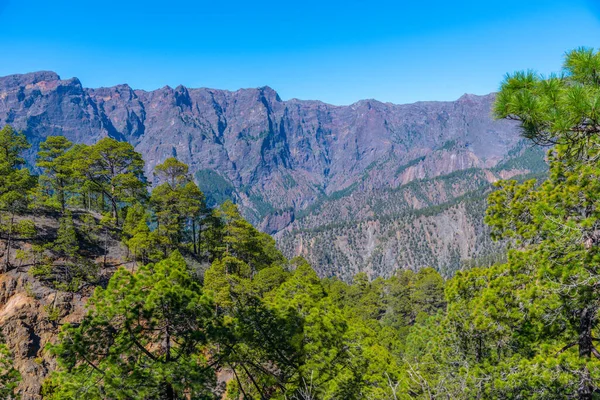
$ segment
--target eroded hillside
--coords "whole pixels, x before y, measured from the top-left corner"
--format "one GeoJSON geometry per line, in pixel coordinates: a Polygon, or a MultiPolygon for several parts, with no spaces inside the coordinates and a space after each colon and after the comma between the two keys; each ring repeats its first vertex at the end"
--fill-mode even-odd
{"type": "MultiPolygon", "coordinates": [[[[408,229],[407,212],[444,204],[453,204],[466,197],[483,193],[495,179],[541,172],[542,152],[529,151],[521,140],[513,122],[492,120],[491,109],[495,95],[480,96],[466,95],[453,102],[423,102],[401,106],[368,99],[348,106],[335,106],[316,101],[282,100],[275,91],[267,87],[234,91],[166,87],[150,92],[133,89],[127,85],[94,89],[85,88],[78,79],[63,79],[49,71],[0,78],[0,124],[7,123],[24,132],[33,146],[27,156],[31,164],[38,144],[50,135],[64,135],[72,141],[91,144],[106,136],[131,143],[144,157],[147,175],[151,180],[153,167],[172,155],[186,163],[212,206],[230,198],[239,204],[244,215],[260,229],[276,236],[288,256],[303,254],[318,266],[320,275],[347,276],[362,269],[373,274],[389,275],[397,268],[417,268],[430,263],[447,272],[456,269],[458,260],[477,257],[496,251],[481,238],[486,237],[482,223],[483,203],[475,199],[477,214],[470,214],[465,205],[456,209],[455,229],[450,240],[444,232],[437,230],[431,240],[423,241],[420,222],[412,229],[408,229]],[[466,178],[459,182],[453,176],[460,171],[477,171],[475,183],[466,178]],[[403,243],[426,243],[427,249],[399,246],[388,238],[392,235],[403,243]],[[322,230],[337,224],[346,224],[343,229],[316,235],[307,230],[322,230]],[[452,190],[439,190],[438,184],[445,181],[454,181],[452,190]],[[364,243],[355,250],[343,243],[348,240],[364,243]],[[380,218],[395,219],[392,224],[381,222],[380,218]]],[[[434,226],[442,226],[445,217],[433,214],[427,217],[434,226]]]]}

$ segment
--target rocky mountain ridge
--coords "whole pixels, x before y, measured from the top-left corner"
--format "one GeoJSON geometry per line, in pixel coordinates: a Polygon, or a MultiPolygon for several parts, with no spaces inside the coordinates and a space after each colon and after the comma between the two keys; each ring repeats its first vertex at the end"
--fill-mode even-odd
{"type": "MultiPolygon", "coordinates": [[[[481,171],[487,184],[501,177],[535,172],[530,167],[514,168],[507,164],[525,151],[515,125],[507,121],[494,121],[490,115],[494,94],[483,96],[465,95],[453,102],[424,102],[402,105],[363,100],[349,106],[335,106],[316,101],[284,100],[270,87],[232,91],[167,86],[153,91],[135,90],[126,85],[94,89],[85,88],[77,78],[63,80],[53,71],[0,77],[0,125],[9,124],[24,132],[33,146],[30,155],[30,163],[38,144],[50,135],[63,135],[75,142],[92,143],[106,135],[132,143],[144,156],[148,172],[168,157],[175,156],[189,165],[199,184],[213,204],[231,197],[242,206],[245,216],[264,230],[277,236],[287,255],[305,254],[322,274],[337,274],[342,269],[354,272],[365,269],[375,274],[385,274],[398,267],[416,268],[422,265],[414,262],[401,262],[393,255],[387,262],[373,266],[361,265],[359,259],[343,255],[353,248],[343,245],[335,252],[345,256],[322,267],[316,263],[323,260],[302,246],[298,247],[299,236],[288,237],[316,224],[305,222],[311,219],[324,226],[336,216],[335,201],[360,201],[363,205],[374,199],[385,198],[387,192],[414,182],[428,181],[460,171],[475,169],[481,171]],[[353,266],[341,265],[349,261],[353,266]]],[[[352,225],[382,212],[359,206],[363,210],[341,220],[352,225]]],[[[462,248],[474,248],[473,237],[465,235],[457,240],[462,248]]],[[[423,208],[410,200],[403,206],[406,210],[423,208]]],[[[467,250],[460,257],[469,258],[478,252],[467,250]]],[[[358,228],[357,234],[365,236],[369,229],[358,228]]],[[[376,240],[379,246],[393,246],[381,240],[376,240]]],[[[451,192],[445,202],[456,198],[451,192]]]]}

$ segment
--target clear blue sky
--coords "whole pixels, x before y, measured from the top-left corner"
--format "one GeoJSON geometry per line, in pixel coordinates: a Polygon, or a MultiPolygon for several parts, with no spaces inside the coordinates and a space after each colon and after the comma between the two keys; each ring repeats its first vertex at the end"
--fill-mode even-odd
{"type": "Polygon", "coordinates": [[[559,70],[565,50],[580,46],[600,47],[600,0],[580,0],[392,1],[262,0],[250,1],[134,0],[73,1],[49,0],[0,0],[0,75],[52,69],[64,78],[77,76],[86,87],[109,86],[126,82],[135,88],[154,89],[165,85],[230,89],[270,85],[284,98],[318,99],[335,104],[349,104],[363,98],[402,103],[424,100],[452,100],[465,93],[484,94],[496,90],[505,72],[530,68],[546,73],[559,70]]]}

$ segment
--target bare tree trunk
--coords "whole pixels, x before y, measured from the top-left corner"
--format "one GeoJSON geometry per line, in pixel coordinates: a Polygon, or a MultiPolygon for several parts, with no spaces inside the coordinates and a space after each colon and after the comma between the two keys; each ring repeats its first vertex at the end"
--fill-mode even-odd
{"type": "Polygon", "coordinates": [[[15,214],[11,212],[11,215],[8,233],[5,249],[5,259],[4,272],[7,272],[9,270],[10,262],[10,251],[12,243],[12,238],[14,226],[14,220],[15,214]]]}
{"type": "Polygon", "coordinates": [[[105,226],[104,245],[104,252],[103,265],[106,269],[107,256],[108,248],[108,228],[109,227],[105,226]]]}
{"type": "Polygon", "coordinates": [[[64,182],[63,184],[61,180],[59,180],[59,187],[58,192],[59,196],[59,200],[61,204],[61,211],[63,215],[65,213],[66,205],[66,200],[64,186],[64,182]]]}
{"type": "MultiPolygon", "coordinates": [[[[165,362],[168,363],[171,361],[171,355],[170,351],[171,347],[170,342],[170,335],[168,323],[165,323],[165,336],[163,345],[165,353],[165,362]]],[[[170,382],[165,382],[165,394],[167,400],[175,400],[175,390],[170,382]]]]}
{"type": "Polygon", "coordinates": [[[115,220],[115,224],[117,227],[119,226],[118,209],[116,201],[113,196],[112,198],[111,196],[112,213],[113,217],[115,220]]]}
{"type": "Polygon", "coordinates": [[[195,255],[197,256],[198,254],[196,239],[196,224],[194,219],[192,217],[192,231],[193,239],[192,237],[193,245],[193,250],[195,255]]]}
{"type": "Polygon", "coordinates": [[[202,260],[204,257],[204,253],[201,246],[202,234],[203,229],[201,223],[198,228],[198,238],[197,242],[199,254],[201,257],[202,260]]]}
{"type": "MultiPolygon", "coordinates": [[[[588,360],[591,358],[593,346],[592,339],[592,326],[596,311],[597,311],[595,306],[590,305],[582,310],[580,317],[579,336],[578,342],[579,352],[579,357],[588,360]]],[[[578,389],[578,398],[581,400],[592,400],[593,396],[593,384],[590,372],[585,365],[581,370],[580,382],[578,389]]]]}

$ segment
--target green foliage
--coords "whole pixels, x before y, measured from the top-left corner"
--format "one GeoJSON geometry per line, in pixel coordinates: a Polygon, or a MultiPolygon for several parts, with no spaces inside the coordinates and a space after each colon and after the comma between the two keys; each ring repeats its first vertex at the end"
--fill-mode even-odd
{"type": "Polygon", "coordinates": [[[159,235],[165,238],[166,247],[171,249],[177,247],[181,239],[183,220],[180,208],[180,199],[179,195],[167,182],[156,187],[153,191],[150,199],[154,212],[154,221],[157,227],[156,229],[159,235]]]}
{"type": "Polygon", "coordinates": [[[567,144],[570,156],[581,156],[589,145],[588,141],[598,134],[597,123],[600,117],[600,82],[597,77],[597,66],[600,61],[600,54],[589,48],[581,48],[567,53],[564,65],[564,72],[559,75],[554,74],[545,78],[531,71],[514,73],[506,76],[495,104],[494,113],[499,118],[508,118],[518,120],[521,124],[523,136],[540,144],[567,144]]]}
{"type": "Polygon", "coordinates": [[[598,159],[597,103],[600,85],[596,73],[600,58],[592,50],[580,49],[567,54],[564,74],[543,78],[531,72],[519,72],[507,77],[498,96],[495,108],[496,116],[520,121],[524,136],[538,143],[557,145],[548,154],[550,169],[548,179],[540,185],[535,180],[498,182],[497,191],[490,195],[486,221],[491,226],[493,238],[510,240],[512,246],[506,264],[483,269],[475,268],[457,274],[446,286],[447,313],[441,320],[433,321],[425,319],[417,323],[407,339],[405,360],[410,366],[408,381],[410,391],[424,397],[561,399],[565,398],[594,399],[598,390],[600,355],[594,343],[599,323],[598,280],[598,197],[600,193],[598,159]]]}
{"type": "Polygon", "coordinates": [[[44,311],[46,312],[48,320],[55,323],[58,322],[61,316],[61,312],[60,308],[53,304],[49,304],[49,305],[44,306],[44,311]]]}
{"type": "Polygon", "coordinates": [[[62,367],[45,385],[45,398],[55,399],[154,398],[178,399],[195,398],[213,398],[211,392],[215,384],[215,373],[207,363],[204,353],[206,344],[218,331],[218,321],[211,319],[212,309],[211,303],[202,293],[201,287],[193,281],[180,254],[175,252],[169,258],[158,263],[143,266],[135,275],[124,269],[117,270],[106,289],[98,288],[90,301],[92,309],[79,326],[66,325],[60,333],[60,343],[51,350],[59,357],[62,367]]]}
{"type": "Polygon", "coordinates": [[[60,220],[56,238],[52,246],[52,250],[60,257],[75,257],[79,249],[78,240],[71,212],[67,211],[64,216],[60,220]]]}
{"type": "Polygon", "coordinates": [[[197,181],[200,189],[207,195],[207,204],[211,207],[219,206],[227,200],[233,200],[236,192],[234,186],[227,180],[216,172],[212,170],[205,169],[197,171],[195,175],[197,181]]]}
{"type": "Polygon", "coordinates": [[[47,284],[57,289],[72,292],[77,292],[88,283],[95,283],[98,277],[99,267],[93,261],[82,256],[80,249],[81,239],[77,232],[71,211],[66,210],[60,220],[55,240],[43,246],[32,248],[34,265],[30,270],[30,274],[42,280],[47,284]]]}
{"type": "Polygon", "coordinates": [[[220,258],[227,255],[231,255],[243,261],[249,265],[253,271],[258,271],[263,268],[272,266],[274,264],[283,264],[285,260],[281,253],[276,249],[275,242],[270,236],[257,230],[241,216],[237,206],[230,201],[226,201],[219,208],[214,210],[214,216],[219,222],[213,226],[213,240],[217,240],[219,244],[213,248],[212,258],[220,258]]]}
{"type": "Polygon", "coordinates": [[[40,186],[45,188],[58,203],[60,205],[60,209],[64,212],[67,202],[67,191],[73,183],[73,169],[71,159],[66,156],[66,152],[72,147],[72,143],[63,136],[48,136],[44,142],[40,143],[40,149],[37,155],[37,166],[41,168],[44,172],[40,177],[40,186]]]}
{"type": "Polygon", "coordinates": [[[100,226],[99,226],[98,222],[94,216],[89,214],[81,214],[79,217],[80,223],[80,227],[79,231],[82,236],[84,236],[89,243],[94,243],[99,241],[100,226]]]}
{"type": "Polygon", "coordinates": [[[151,216],[141,204],[137,203],[127,209],[127,213],[122,230],[123,242],[128,248],[131,253],[130,255],[134,262],[140,262],[145,265],[151,260],[159,260],[164,253],[159,250],[159,241],[158,234],[153,234],[148,225],[151,216]]]}
{"type": "MultiPolygon", "coordinates": [[[[121,238],[136,265],[131,271],[121,268],[111,278],[106,289],[98,288],[89,303],[89,313],[79,325],[64,325],[59,340],[51,349],[61,365],[44,384],[44,398],[54,399],[155,398],[213,398],[223,394],[229,398],[315,398],[332,399],[387,398],[400,395],[404,389],[402,355],[405,341],[413,324],[439,312],[445,307],[442,278],[431,268],[417,273],[401,272],[387,280],[380,279],[370,282],[365,274],[357,275],[353,284],[320,279],[305,259],[296,258],[288,262],[277,249],[273,238],[257,230],[242,218],[236,205],[228,201],[212,212],[206,207],[203,194],[187,175],[187,166],[172,158],[157,167],[156,177],[161,183],[153,189],[148,203],[131,198],[118,206],[124,216],[121,226],[117,225],[114,213],[105,213],[98,224],[94,216],[84,213],[75,220],[67,204],[52,245],[33,253],[35,263],[29,272],[60,290],[74,291],[94,277],[84,274],[94,268],[81,268],[83,246],[106,244],[109,234],[120,228],[121,238]],[[200,276],[192,274],[178,250],[195,263],[211,263],[200,276]],[[225,388],[216,386],[216,371],[228,371],[232,376],[225,388]]],[[[89,201],[100,187],[85,184],[87,178],[76,174],[84,190],[66,197],[86,196],[89,201]]],[[[52,305],[47,308],[48,318],[56,324],[63,316],[61,308],[52,305]]],[[[98,210],[105,210],[100,201],[98,210]]]]}
{"type": "Polygon", "coordinates": [[[257,272],[252,279],[253,287],[261,297],[273,291],[289,278],[290,272],[279,265],[275,265],[270,267],[266,267],[257,272]]]}
{"type": "Polygon", "coordinates": [[[23,133],[16,132],[10,125],[5,125],[0,131],[0,170],[3,175],[11,170],[14,170],[24,165],[25,161],[22,157],[23,152],[31,147],[23,133]]]}
{"type": "Polygon", "coordinates": [[[29,192],[36,186],[36,181],[27,168],[22,168],[26,162],[20,155],[30,147],[24,135],[16,132],[13,128],[7,125],[0,130],[0,217],[2,221],[0,231],[5,241],[3,271],[9,270],[10,265],[11,251],[15,237],[31,234],[32,228],[27,222],[18,220],[16,216],[26,212],[29,204],[29,192]]]}
{"type": "Polygon", "coordinates": [[[250,278],[251,272],[250,267],[244,262],[231,256],[227,256],[220,260],[215,260],[209,269],[205,272],[204,279],[204,287],[214,300],[217,306],[225,307],[233,305],[232,292],[235,286],[250,278]]]}
{"type": "Polygon", "coordinates": [[[11,127],[7,125],[0,132],[0,209],[4,211],[9,211],[13,213],[23,212],[26,208],[27,204],[27,192],[34,186],[35,181],[26,168],[22,168],[26,162],[20,155],[30,147],[24,135],[15,131],[11,127]]]}
{"type": "Polygon", "coordinates": [[[188,166],[173,158],[170,158],[156,167],[155,175],[164,182],[153,189],[150,199],[157,235],[165,253],[186,244],[190,247],[195,255],[200,256],[200,241],[202,226],[202,222],[209,212],[205,204],[204,195],[188,174],[188,166]]]}
{"type": "Polygon", "coordinates": [[[562,354],[556,361],[560,367],[573,372],[560,375],[555,378],[566,379],[564,393],[568,390],[582,398],[594,390],[594,372],[600,364],[595,355],[600,356],[593,343],[593,331],[598,327],[598,300],[594,289],[598,284],[596,276],[599,256],[596,238],[598,214],[595,206],[600,192],[597,182],[600,171],[595,163],[573,161],[573,156],[589,158],[595,150],[573,153],[569,143],[557,146],[550,156],[550,175],[548,180],[537,188],[532,180],[519,185],[515,182],[504,182],[498,185],[499,189],[489,199],[490,205],[487,220],[492,227],[494,236],[512,238],[517,250],[510,252],[508,261],[510,268],[522,271],[529,270],[529,276],[536,280],[512,292],[520,301],[531,305],[531,324],[544,324],[544,330],[538,333],[546,347],[534,347],[528,361],[533,361],[536,356],[546,356],[550,352],[562,354]],[[576,348],[579,352],[568,351],[570,347],[576,348]]]}
{"type": "Polygon", "coordinates": [[[146,180],[143,174],[144,163],[140,154],[134,151],[133,146],[125,142],[119,142],[114,139],[106,137],[91,146],[79,145],[71,147],[64,155],[65,159],[69,161],[79,184],[79,189],[81,194],[88,197],[88,206],[91,201],[91,197],[95,196],[100,203],[101,212],[105,207],[105,201],[109,202],[109,208],[115,221],[119,226],[119,213],[124,205],[134,203],[146,197],[146,180]]]}
{"type": "Polygon", "coordinates": [[[154,171],[154,175],[167,184],[173,189],[186,184],[190,179],[188,173],[189,167],[185,164],[173,157],[170,157],[161,164],[157,165],[154,171]]]}
{"type": "Polygon", "coordinates": [[[412,283],[414,287],[412,295],[412,301],[415,314],[425,313],[429,315],[433,315],[439,310],[443,310],[445,307],[444,292],[444,281],[440,274],[432,268],[423,268],[417,272],[412,283]]]}
{"type": "MultiPolygon", "coordinates": [[[[21,398],[16,392],[17,385],[21,379],[21,374],[14,368],[12,355],[6,344],[2,340],[0,343],[0,398],[7,400],[17,400],[21,398]]],[[[0,339],[2,339],[1,335],[0,339]]]]}

